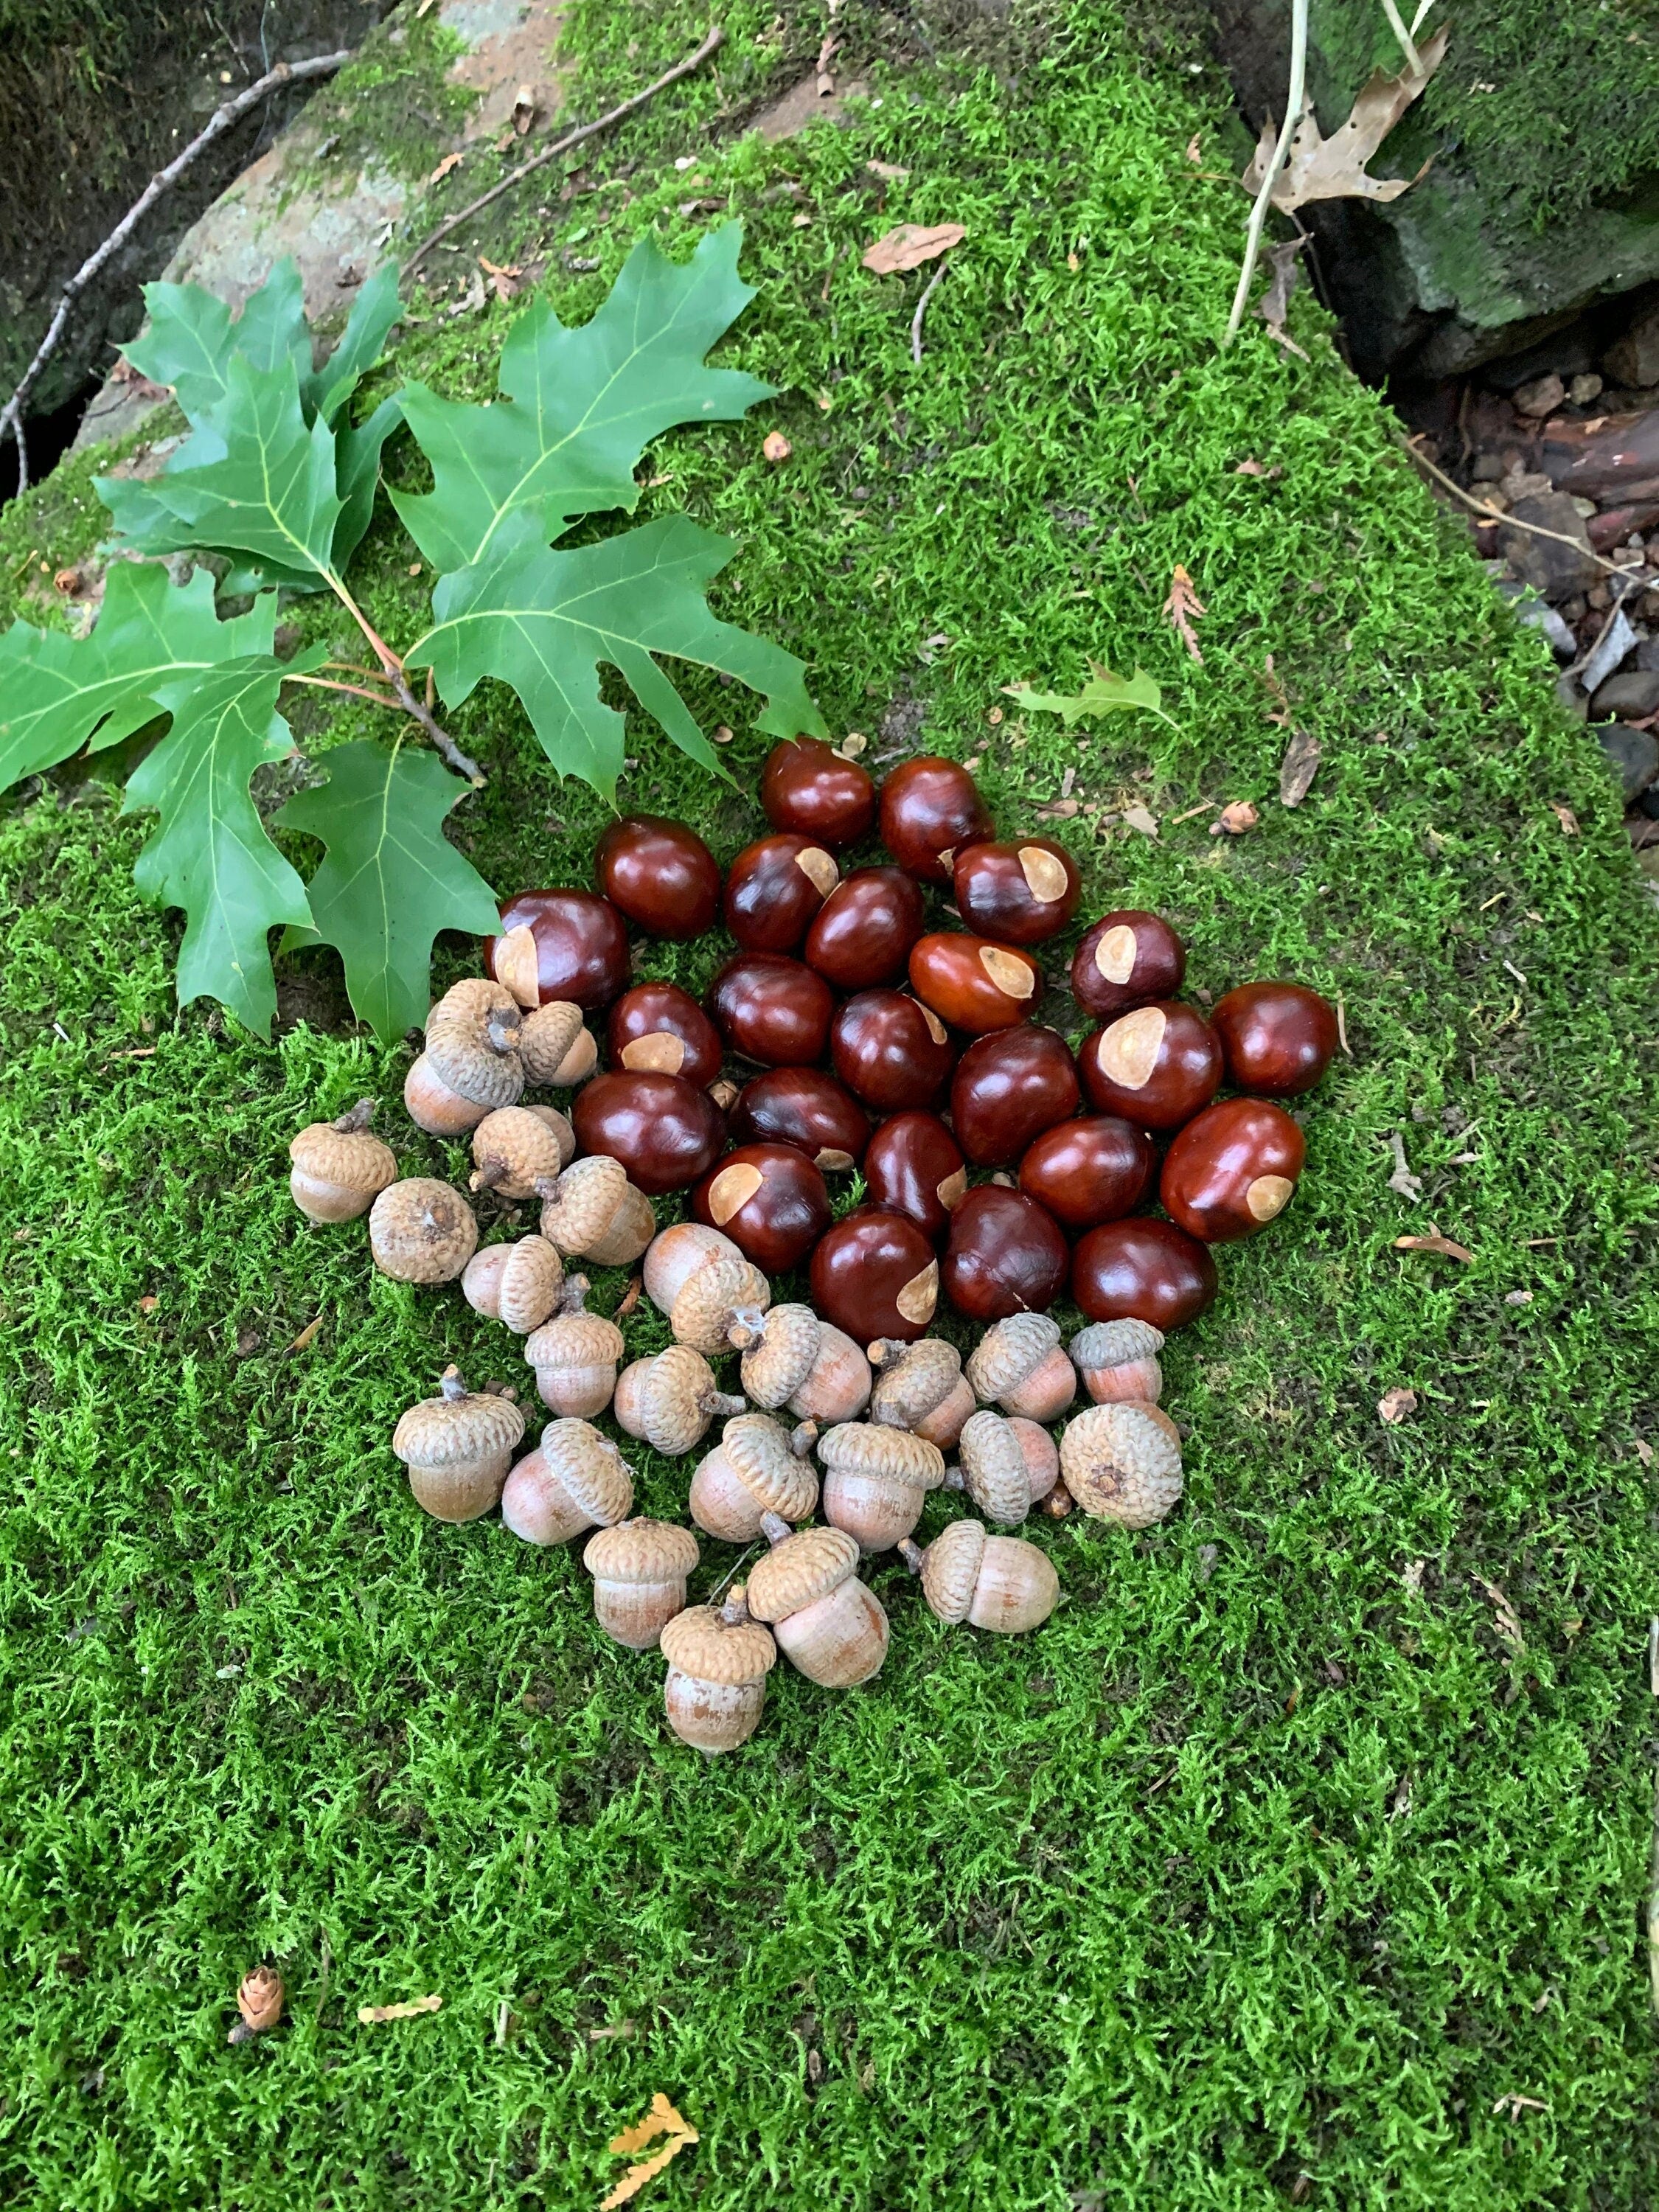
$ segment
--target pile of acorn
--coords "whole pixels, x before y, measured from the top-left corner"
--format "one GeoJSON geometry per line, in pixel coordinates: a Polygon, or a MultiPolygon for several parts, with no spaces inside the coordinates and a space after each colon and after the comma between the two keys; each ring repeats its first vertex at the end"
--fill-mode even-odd
{"type": "Polygon", "coordinates": [[[1163,1337],[1203,1311],[1217,1292],[1212,1246],[1255,1234],[1285,1207],[1304,1163],[1302,1129],[1278,1103],[1319,1082],[1339,1042],[1329,1003],[1294,982],[1247,983],[1204,1012],[1177,998],[1186,953],[1167,921],[1139,909],[1110,913],[1087,929],[1070,964],[1072,994],[1098,1023],[1078,1049],[1031,1018],[1045,982],[1030,950],[1067,928],[1080,892],[1070,854],[1042,836],[1001,843],[968,770],[938,757],[908,762],[877,791],[863,768],[816,739],[775,747],[760,793],[775,832],[740,852],[726,875],[687,826],[643,815],[615,823],[596,848],[597,890],[532,890],[507,902],[481,977],[458,983],[432,1011],[404,1097],[420,1127],[472,1141],[474,1190],[541,1205],[539,1233],[480,1248],[473,1206],[446,1182],[398,1175],[363,1105],[294,1139],[293,1195],[314,1220],[368,1217],[375,1263],[402,1280],[461,1283],[472,1306],[523,1336],[539,1395],[556,1417],[515,1466],[525,1416],[510,1397],[469,1392],[457,1374],[401,1419],[392,1443],[422,1505],[448,1522],[494,1510],[526,1541],[560,1544],[586,1530],[599,1621],[630,1648],[664,1650],[670,1724],[704,1750],[730,1749],[753,1733],[777,1649],[826,1687],[869,1680],[886,1656],[887,1614],[856,1572],[863,1557],[899,1547],[939,1618],[1009,1632],[1036,1626],[1057,1601],[1055,1570],[1040,1548],[962,1519],[921,1552],[909,1541],[932,1488],[957,1486],[1000,1529],[1073,1506],[1138,1528],[1163,1517],[1182,1492],[1180,1433],[1159,1407],[1163,1337]],[[772,1547],[720,1607],[685,1605],[698,1544],[685,1528],[633,1516],[633,1474],[593,1419],[609,1409],[623,1431],[678,1455],[725,1424],[690,1480],[690,1516],[708,1536],[772,1547]],[[720,916],[738,946],[701,1005],[672,983],[631,981],[627,921],[662,938],[698,937],[720,916]],[[635,1262],[674,1342],[621,1371],[622,1331],[584,1306],[587,1279],[565,1265],[635,1262]],[[941,1291],[963,1317],[991,1326],[969,1358],[928,1331],[941,1291]],[[835,853],[867,833],[878,814],[890,865],[841,872],[835,853]],[[1068,1282],[1091,1325],[1066,1350],[1048,1309],[1068,1282]],[[826,1177],[860,1169],[866,1200],[835,1222],[826,1177]],[[950,887],[963,927],[929,929],[923,886],[950,887]],[[811,1302],[773,1305],[770,1277],[806,1265],[811,1302]],[[652,1200],[688,1188],[693,1218],[659,1231],[652,1200]],[[570,1112],[521,1101],[527,1085],[574,1091],[570,1112]],[[742,1395],[722,1392],[710,1361],[738,1352],[742,1395]],[[1052,1440],[1080,1382],[1094,1403],[1052,1440]],[[760,1066],[739,1088],[721,1079],[725,1056],[760,1066]],[[607,1010],[605,1071],[585,1016],[607,1010]]]}

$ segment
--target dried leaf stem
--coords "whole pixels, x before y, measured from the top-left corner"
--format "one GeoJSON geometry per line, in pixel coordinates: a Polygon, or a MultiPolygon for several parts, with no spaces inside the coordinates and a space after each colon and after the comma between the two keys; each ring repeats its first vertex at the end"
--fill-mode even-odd
{"type": "Polygon", "coordinates": [[[1247,235],[1245,257],[1223,343],[1224,349],[1237,336],[1243,319],[1260,251],[1261,236],[1275,184],[1285,165],[1304,104],[1309,28],[1310,0],[1292,0],[1291,52],[1286,111],[1276,145],[1252,208],[1247,235]]]}
{"type": "Polygon", "coordinates": [[[923,320],[928,305],[934,292],[941,282],[948,266],[948,256],[940,259],[939,268],[921,294],[913,318],[910,337],[913,362],[919,366],[922,359],[921,334],[923,320]]]}

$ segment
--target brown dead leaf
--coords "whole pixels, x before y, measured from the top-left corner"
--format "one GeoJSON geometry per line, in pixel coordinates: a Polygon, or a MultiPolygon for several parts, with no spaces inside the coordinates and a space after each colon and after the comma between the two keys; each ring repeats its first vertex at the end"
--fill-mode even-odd
{"type": "Polygon", "coordinates": [[[1465,1264],[1472,1263],[1474,1256],[1471,1249],[1436,1232],[1420,1236],[1402,1236],[1394,1240],[1395,1249],[1425,1252],[1436,1255],[1447,1257],[1465,1264]]]}
{"type": "Polygon", "coordinates": [[[1580,835],[1580,825],[1575,812],[1569,805],[1560,802],[1550,802],[1552,811],[1556,815],[1565,836],[1571,837],[1580,835]]]}
{"type": "Polygon", "coordinates": [[[1200,166],[1201,161],[1200,137],[1196,132],[1189,141],[1185,150],[1185,157],[1188,162],[1195,167],[1200,166]]]}
{"type": "Polygon", "coordinates": [[[775,430],[767,435],[763,443],[763,455],[770,464],[778,465],[790,459],[793,450],[790,441],[780,432],[775,430]]]}
{"type": "Polygon", "coordinates": [[[1257,459],[1249,458],[1237,465],[1233,472],[1237,476],[1263,477],[1267,472],[1264,465],[1257,459]]]}
{"type": "Polygon", "coordinates": [[[863,265],[878,275],[903,273],[916,269],[959,244],[966,234],[965,227],[957,222],[929,227],[906,223],[897,226],[872,244],[861,257],[863,265]]]}
{"type": "Polygon", "coordinates": [[[647,2160],[635,2163],[601,2202],[600,2212],[611,2212],[636,2196],[647,2181],[664,2170],[683,2149],[700,2140],[697,2133],[661,2092],[654,2094],[647,2118],[613,2138],[609,2147],[615,2155],[632,2155],[663,2136],[668,2137],[663,2148],[647,2160]]]}
{"type": "Polygon", "coordinates": [[[872,159],[866,161],[865,167],[869,173],[884,182],[895,182],[907,180],[911,172],[906,167],[872,159]]]}
{"type": "Polygon", "coordinates": [[[490,279],[495,295],[503,302],[512,301],[523,288],[521,281],[523,272],[520,265],[501,266],[480,255],[479,265],[490,279]]]}
{"type": "Polygon", "coordinates": [[[357,2009],[357,2017],[361,2024],[374,2024],[434,2013],[442,2008],[443,2000],[441,1995],[434,1993],[412,2001],[380,2006],[362,2006],[357,2009]]]}
{"type": "Polygon", "coordinates": [[[1495,1616],[1494,1625],[1499,1636],[1518,1650],[1523,1649],[1523,1638],[1521,1626],[1510,1601],[1501,1587],[1478,1574],[1471,1577],[1492,1603],[1495,1616]]]}
{"type": "Polygon", "coordinates": [[[1386,1392],[1378,1402],[1377,1413],[1385,1425],[1396,1425],[1402,1424],[1417,1410],[1419,1403],[1418,1395],[1409,1388],[1397,1386],[1386,1392]]]}
{"type": "Polygon", "coordinates": [[[1279,784],[1281,804],[1291,810],[1299,806],[1306,797],[1317,774],[1322,755],[1320,741],[1313,733],[1298,730],[1293,732],[1280,763],[1279,784]]]}
{"type": "Polygon", "coordinates": [[[464,158],[462,150],[454,150],[446,155],[437,164],[428,178],[428,184],[435,184],[450,173],[460,164],[464,158]]]}
{"type": "Polygon", "coordinates": [[[1296,288],[1299,274],[1297,258],[1307,240],[1301,236],[1270,248],[1269,258],[1272,271],[1269,285],[1255,312],[1266,324],[1270,336],[1282,347],[1306,361],[1308,355],[1287,333],[1284,326],[1291,298],[1296,288]]]}
{"type": "Polygon", "coordinates": [[[140,1312],[147,1314],[153,1313],[159,1306],[160,1301],[158,1297],[153,1294],[147,1294],[137,1300],[137,1308],[140,1312]]]}
{"type": "Polygon", "coordinates": [[[643,1290],[643,1275],[636,1274],[632,1277],[612,1318],[618,1322],[628,1317],[638,1306],[643,1290]]]}
{"type": "Polygon", "coordinates": [[[320,1314],[304,1327],[288,1348],[290,1353],[307,1350],[315,1340],[322,1325],[324,1316],[320,1314]]]}
{"type": "Polygon", "coordinates": [[[869,740],[866,734],[855,730],[848,730],[837,750],[842,758],[855,760],[867,750],[869,740]]]}
{"type": "Polygon", "coordinates": [[[535,88],[526,82],[520,85],[515,95],[512,117],[513,129],[515,135],[521,137],[528,134],[536,118],[538,109],[538,98],[535,88]]]}
{"type": "Polygon", "coordinates": [[[1547,2112],[1551,2109],[1544,2101],[1511,2091],[1500,2097],[1492,2106],[1493,2114],[1498,2115],[1507,2110],[1511,2119],[1518,2118],[1522,2111],[1528,2109],[1547,2112]]]}
{"type": "Polygon", "coordinates": [[[1245,799],[1231,803],[1224,807],[1217,822],[1211,825],[1211,834],[1237,836],[1246,834],[1258,826],[1260,819],[1259,812],[1254,804],[1245,799]]]}
{"type": "Polygon", "coordinates": [[[615,2212],[615,2209],[632,2200],[649,2180],[665,2169],[694,2136],[672,2136],[665,2148],[651,2157],[631,2166],[623,2179],[601,2201],[600,2212],[615,2212]]]}
{"type": "MultiPolygon", "coordinates": [[[[1286,163],[1274,183],[1270,201],[1281,212],[1289,213],[1312,201],[1352,197],[1386,203],[1399,197],[1425,172],[1427,166],[1413,179],[1379,179],[1366,174],[1366,166],[1406,110],[1418,99],[1444,57],[1448,33],[1444,27],[1419,49],[1421,68],[1394,78],[1377,70],[1362,89],[1347,119],[1328,140],[1321,133],[1310,100],[1306,101],[1293,136],[1286,163]]],[[[1259,191],[1275,150],[1279,132],[1278,121],[1270,115],[1264,123],[1261,142],[1240,182],[1253,196],[1259,191]]]]}
{"type": "Polygon", "coordinates": [[[1038,806],[1035,811],[1036,818],[1042,820],[1072,819],[1080,811],[1081,802],[1073,798],[1067,797],[1038,806]]]}
{"type": "Polygon", "coordinates": [[[1124,826],[1155,841],[1159,836],[1159,826],[1156,818],[1146,806],[1135,804],[1124,811],[1121,817],[1124,826]]]}
{"type": "Polygon", "coordinates": [[[820,98],[833,97],[836,90],[831,65],[842,43],[832,32],[826,34],[821,43],[816,66],[816,90],[820,98]]]}
{"type": "Polygon", "coordinates": [[[72,566],[58,569],[54,573],[52,580],[54,589],[61,595],[67,598],[76,598],[84,590],[86,580],[81,569],[72,566]]]}
{"type": "Polygon", "coordinates": [[[1201,618],[1206,611],[1184,566],[1177,563],[1173,571],[1170,588],[1162,611],[1182,640],[1191,658],[1201,665],[1203,658],[1192,623],[1194,618],[1201,618]]]}
{"type": "Polygon", "coordinates": [[[1641,1463],[1644,1468],[1654,1465],[1656,1455],[1653,1447],[1644,1439],[1638,1437],[1633,1440],[1635,1450],[1641,1463]]]}

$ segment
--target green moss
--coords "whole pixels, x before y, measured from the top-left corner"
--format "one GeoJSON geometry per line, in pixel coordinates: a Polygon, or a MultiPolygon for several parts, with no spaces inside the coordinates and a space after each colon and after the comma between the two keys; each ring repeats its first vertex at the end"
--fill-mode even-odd
{"type": "Polygon", "coordinates": [[[327,153],[295,160],[284,175],[287,198],[367,172],[390,175],[409,184],[423,182],[441,150],[459,135],[478,95],[451,77],[452,66],[467,50],[465,43],[434,13],[406,5],[374,27],[354,58],[313,101],[307,115],[313,137],[327,153]]]}

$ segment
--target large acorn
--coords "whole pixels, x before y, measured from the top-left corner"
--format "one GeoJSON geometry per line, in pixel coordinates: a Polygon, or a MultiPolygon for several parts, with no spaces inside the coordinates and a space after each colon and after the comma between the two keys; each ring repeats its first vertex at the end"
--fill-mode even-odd
{"type": "Polygon", "coordinates": [[[583,1562],[594,1580],[595,1614],[601,1627],[618,1643],[636,1651],[655,1648],[666,1625],[685,1607],[687,1577],[698,1564],[699,1547],[688,1530],[641,1516],[599,1529],[584,1547],[583,1562]]]}
{"type": "Polygon", "coordinates": [[[945,1480],[945,1462],[939,1449],[920,1436],[903,1430],[872,1424],[842,1424],[830,1429],[819,1441],[818,1455],[826,1470],[822,1500],[824,1520],[854,1537],[864,1553],[889,1550],[913,1530],[920,1518],[927,1492],[945,1480]]]}
{"type": "Polygon", "coordinates": [[[450,1522],[466,1522],[490,1511],[501,1497],[513,1450],[524,1433],[524,1416],[516,1406],[498,1395],[470,1393],[458,1370],[453,1365],[444,1371],[440,1396],[410,1407],[399,1419],[392,1440],[392,1449],[407,1468],[410,1488],[418,1504],[435,1518],[450,1522]]]}
{"type": "Polygon", "coordinates": [[[477,1221],[467,1202],[447,1185],[431,1178],[409,1178],[391,1184],[375,1198],[369,1217],[369,1237],[374,1261],[380,1270],[397,1279],[422,1284],[446,1283],[462,1273],[477,1246],[477,1221]]]}
{"type": "Polygon", "coordinates": [[[611,1526],[627,1518],[633,1510],[633,1474],[612,1442],[584,1419],[567,1418],[550,1421],[544,1430],[538,1446],[514,1466],[501,1494],[504,1523],[522,1540],[542,1546],[562,1545],[592,1525],[611,1526]]]}
{"type": "Polygon", "coordinates": [[[756,1565],[749,1581],[748,1599],[751,1613],[771,1625],[779,1647],[799,1671],[823,1687],[852,1687],[872,1678],[881,1668],[888,1647],[889,1623],[880,1602],[858,1577],[859,1547],[853,1536],[836,1528],[811,1527],[795,1533],[781,1518],[769,1513],[763,1517],[763,1531],[775,1548],[756,1565]]]}
{"type": "Polygon", "coordinates": [[[961,1354],[954,1346],[941,1339],[924,1337],[913,1342],[883,1339],[868,1346],[868,1357],[877,1371],[869,1411],[873,1422],[912,1431],[943,1450],[954,1446],[976,1402],[973,1389],[963,1376],[961,1354]]]}
{"type": "Polygon", "coordinates": [[[1106,1403],[1092,1406],[1070,1422],[1062,1435],[1060,1450],[1061,1474],[1068,1491],[1087,1514],[1137,1530],[1162,1520],[1179,1500],[1183,1486],[1180,1434],[1173,1421],[1156,1406],[1137,1403],[1106,1403]]]}
{"type": "Polygon", "coordinates": [[[541,1232],[566,1258],[580,1256],[600,1267],[626,1266],[640,1256],[656,1234],[655,1218],[649,1200],[630,1182],[619,1161],[595,1154],[575,1161],[552,1177],[538,1178],[534,1189],[542,1200],[541,1232]]]}
{"type": "Polygon", "coordinates": [[[751,1736],[759,1722],[764,1701],[767,1674],[775,1662],[776,1646],[770,1631],[750,1616],[744,1583],[735,1584],[722,1607],[697,1606],[680,1612],[663,1628],[659,1644],[669,1668],[665,1686],[665,1709],[671,1727],[683,1741],[708,1753],[722,1753],[737,1748],[751,1736]]]}
{"type": "Polygon", "coordinates": [[[871,1367],[864,1352],[847,1334],[819,1318],[809,1305],[792,1303],[763,1312],[757,1307],[737,1308],[726,1341],[742,1354],[740,1373],[744,1391],[754,1405],[770,1411],[784,1407],[799,1419],[825,1425],[856,1419],[872,1396],[871,1367]]]}
{"type": "Polygon", "coordinates": [[[390,1148],[368,1131],[375,1102],[366,1098],[332,1121],[311,1124],[290,1141],[290,1190],[296,1205],[314,1222],[331,1224],[357,1218],[368,1210],[378,1194],[397,1179],[397,1164],[390,1148]]]}
{"type": "Polygon", "coordinates": [[[809,1423],[793,1437],[765,1413],[743,1413],[726,1420],[720,1443],[702,1460],[692,1480],[689,1501],[691,1517],[704,1532],[727,1542],[750,1543],[761,1533],[762,1516],[769,1510],[791,1523],[809,1520],[818,1502],[818,1480],[805,1455],[815,1432],[809,1423]]]}
{"type": "Polygon", "coordinates": [[[512,994],[489,979],[470,979],[456,985],[433,1009],[428,1018],[425,1049],[410,1067],[404,1084],[404,1103],[414,1121],[432,1134],[453,1137],[468,1133],[494,1110],[517,1103],[526,1079],[520,1049],[522,1012],[512,994]]]}
{"type": "Polygon", "coordinates": [[[1038,1626],[1051,1614],[1059,1595],[1059,1580],[1052,1562],[1038,1547],[1023,1540],[991,1534],[975,1519],[962,1519],[948,1525],[924,1552],[907,1539],[899,1547],[907,1565],[921,1580],[924,1597],[937,1618],[950,1625],[963,1623],[1000,1633],[1019,1633],[1038,1626]]]}
{"type": "Polygon", "coordinates": [[[677,1343],[656,1356],[635,1361],[618,1376],[613,1407],[616,1420],[629,1434],[641,1437],[666,1455],[676,1456],[694,1448],[715,1417],[739,1414],[746,1409],[744,1398],[720,1392],[707,1360],[690,1345],[677,1343]]]}

